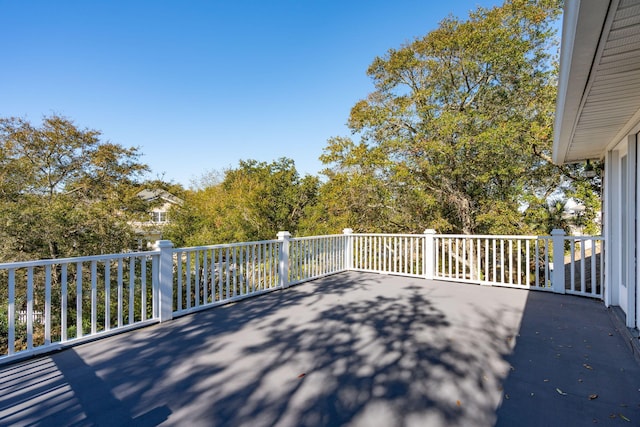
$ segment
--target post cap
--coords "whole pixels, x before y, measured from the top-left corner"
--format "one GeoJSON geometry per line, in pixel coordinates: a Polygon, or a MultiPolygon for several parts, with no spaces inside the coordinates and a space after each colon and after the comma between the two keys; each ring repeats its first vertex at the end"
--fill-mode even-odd
{"type": "Polygon", "coordinates": [[[169,240],[159,240],[155,242],[154,247],[154,248],[159,249],[164,249],[171,248],[174,246],[172,242],[169,240]]]}
{"type": "Polygon", "coordinates": [[[291,234],[287,231],[281,231],[277,233],[277,235],[278,239],[282,240],[283,239],[291,237],[291,234]]]}

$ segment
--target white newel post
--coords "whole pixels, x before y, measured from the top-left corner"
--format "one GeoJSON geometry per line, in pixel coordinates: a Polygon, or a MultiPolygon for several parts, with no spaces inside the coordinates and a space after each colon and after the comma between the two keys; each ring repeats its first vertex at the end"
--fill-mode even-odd
{"type": "Polygon", "coordinates": [[[436,231],[433,229],[426,229],[424,232],[424,259],[423,263],[424,273],[425,279],[429,280],[433,280],[434,276],[434,268],[435,264],[434,253],[435,237],[436,231]]]}
{"type": "Polygon", "coordinates": [[[345,236],[344,262],[344,266],[346,270],[353,270],[353,229],[349,228],[342,229],[345,236]]]}
{"type": "Polygon", "coordinates": [[[565,232],[561,229],[553,229],[551,233],[552,238],[553,260],[552,283],[552,289],[554,293],[565,294],[565,279],[564,256],[564,242],[565,232]]]}
{"type": "Polygon", "coordinates": [[[280,244],[279,259],[279,285],[281,288],[285,288],[289,286],[289,243],[291,235],[288,231],[280,231],[277,235],[278,240],[282,243],[280,244]]]}
{"type": "Polygon", "coordinates": [[[157,288],[153,295],[157,297],[158,305],[158,311],[157,316],[161,323],[172,319],[173,309],[173,247],[173,243],[168,240],[158,240],[155,245],[155,249],[160,251],[158,279],[157,288]]]}

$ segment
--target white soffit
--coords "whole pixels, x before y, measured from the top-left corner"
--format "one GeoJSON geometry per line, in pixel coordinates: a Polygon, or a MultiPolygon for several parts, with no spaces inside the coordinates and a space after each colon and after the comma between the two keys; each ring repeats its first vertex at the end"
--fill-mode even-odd
{"type": "Polygon", "coordinates": [[[640,0],[567,0],[565,6],[560,62],[558,93],[554,132],[553,161],[559,164],[602,158],[609,147],[624,137],[640,119],[640,0]]]}

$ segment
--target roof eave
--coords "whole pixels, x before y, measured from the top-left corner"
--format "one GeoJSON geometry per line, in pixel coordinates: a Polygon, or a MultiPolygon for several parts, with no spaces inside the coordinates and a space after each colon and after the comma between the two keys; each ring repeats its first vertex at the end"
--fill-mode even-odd
{"type": "Polygon", "coordinates": [[[605,22],[610,5],[610,1],[594,0],[566,0],[564,9],[563,20],[562,40],[560,54],[560,65],[557,96],[552,159],[557,165],[580,159],[567,159],[576,124],[582,108],[584,95],[587,87],[605,22]]]}

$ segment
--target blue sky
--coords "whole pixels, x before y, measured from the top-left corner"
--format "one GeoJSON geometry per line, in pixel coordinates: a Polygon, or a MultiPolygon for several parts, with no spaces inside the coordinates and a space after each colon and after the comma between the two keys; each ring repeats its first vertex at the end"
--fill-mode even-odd
{"type": "Polygon", "coordinates": [[[101,130],[103,139],[127,146],[138,146],[143,154],[141,160],[152,168],[151,178],[159,177],[186,185],[208,172],[236,166],[241,158],[270,162],[281,157],[293,158],[300,173],[317,174],[323,167],[318,158],[330,137],[350,135],[345,124],[352,106],[374,89],[365,71],[373,59],[436,28],[439,21],[450,14],[463,18],[478,6],[489,7],[503,2],[492,0],[451,0],[447,1],[409,0],[280,0],[264,1],[60,0],[54,1],[0,0],[0,117],[21,116],[38,125],[44,115],[59,114],[72,119],[78,127],[101,130]]]}

